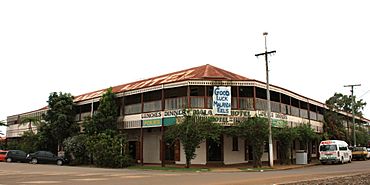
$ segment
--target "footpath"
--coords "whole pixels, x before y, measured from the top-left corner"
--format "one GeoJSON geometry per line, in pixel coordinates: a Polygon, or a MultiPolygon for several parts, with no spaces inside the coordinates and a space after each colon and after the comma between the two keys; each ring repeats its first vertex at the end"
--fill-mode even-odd
{"type": "Polygon", "coordinates": [[[253,166],[248,164],[248,165],[229,166],[214,167],[210,167],[210,171],[213,172],[236,172],[247,171],[256,172],[261,171],[280,170],[285,170],[301,168],[317,165],[321,163],[317,160],[313,160],[308,164],[296,164],[286,165],[274,164],[274,165],[271,169],[269,166],[263,165],[262,168],[257,168],[259,169],[253,168],[253,166]]]}

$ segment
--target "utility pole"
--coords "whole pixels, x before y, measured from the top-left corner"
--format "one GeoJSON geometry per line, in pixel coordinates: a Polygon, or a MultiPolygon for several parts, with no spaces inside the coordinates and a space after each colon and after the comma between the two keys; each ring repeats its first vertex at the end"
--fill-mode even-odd
{"type": "Polygon", "coordinates": [[[271,108],[270,95],[269,80],[269,76],[268,59],[268,55],[275,53],[276,53],[276,50],[271,51],[267,51],[267,37],[268,33],[264,31],[263,35],[265,38],[265,52],[254,55],[257,57],[263,55],[265,55],[266,74],[266,81],[267,89],[266,87],[267,95],[267,111],[268,111],[267,115],[268,119],[269,135],[269,163],[270,167],[273,167],[273,145],[272,141],[271,116],[271,108]]]}
{"type": "Polygon", "coordinates": [[[361,84],[356,84],[354,85],[344,85],[344,87],[351,87],[351,91],[352,103],[351,102],[352,106],[351,104],[352,110],[352,115],[353,131],[353,141],[354,147],[356,146],[356,142],[355,129],[355,118],[354,111],[355,99],[353,93],[354,95],[354,86],[361,86],[361,84]]]}

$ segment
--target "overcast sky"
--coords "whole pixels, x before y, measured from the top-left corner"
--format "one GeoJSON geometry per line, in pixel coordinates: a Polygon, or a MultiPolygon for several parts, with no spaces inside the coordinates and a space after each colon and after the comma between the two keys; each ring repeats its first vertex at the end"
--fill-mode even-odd
{"type": "MultiPolygon", "coordinates": [[[[34,110],[45,106],[50,92],[67,92],[77,95],[97,90],[206,64],[210,64],[252,79],[265,81],[265,67],[263,58],[256,58],[254,54],[264,52],[264,41],[263,32],[268,32],[267,43],[269,50],[277,50],[276,54],[270,58],[270,83],[322,102],[338,92],[349,95],[350,89],[342,86],[350,84],[362,84],[354,89],[355,95],[370,103],[369,45],[370,41],[369,11],[370,1],[313,0],[305,1],[264,0],[246,1],[189,0],[183,1],[168,0],[128,1],[80,1],[76,0],[68,1],[26,1],[0,1],[0,87],[0,120],[4,120],[8,116],[34,110]]],[[[364,110],[365,117],[370,118],[370,108],[364,110]]]]}

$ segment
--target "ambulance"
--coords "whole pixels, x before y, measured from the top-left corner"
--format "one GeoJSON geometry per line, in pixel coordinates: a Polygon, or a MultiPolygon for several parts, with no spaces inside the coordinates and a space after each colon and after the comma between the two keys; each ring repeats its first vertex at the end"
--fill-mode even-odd
{"type": "Polygon", "coordinates": [[[345,141],[339,140],[326,140],[320,142],[319,151],[319,159],[322,164],[333,163],[342,163],[342,164],[346,162],[350,163],[352,159],[352,153],[348,146],[348,145],[345,141]]]}

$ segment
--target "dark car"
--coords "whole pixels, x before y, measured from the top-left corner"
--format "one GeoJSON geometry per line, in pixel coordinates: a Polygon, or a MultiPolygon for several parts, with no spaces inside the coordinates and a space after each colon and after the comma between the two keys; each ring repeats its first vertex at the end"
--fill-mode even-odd
{"type": "Polygon", "coordinates": [[[26,159],[27,155],[24,151],[20,150],[8,150],[8,151],[5,157],[6,162],[28,162],[27,157],[26,159]]]}
{"type": "Polygon", "coordinates": [[[65,164],[67,161],[65,158],[59,157],[52,153],[48,151],[36,151],[38,152],[28,154],[27,157],[27,158],[30,162],[34,164],[41,163],[45,163],[61,165],[65,164]]]}

